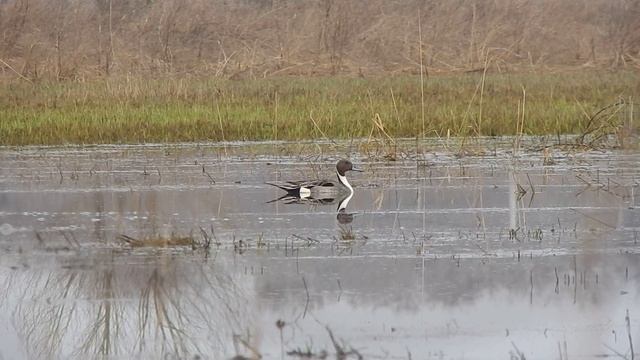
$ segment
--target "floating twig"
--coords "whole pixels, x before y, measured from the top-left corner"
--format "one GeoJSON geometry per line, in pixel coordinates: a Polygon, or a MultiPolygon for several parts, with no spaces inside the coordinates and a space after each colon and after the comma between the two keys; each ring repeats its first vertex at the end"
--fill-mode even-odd
{"type": "Polygon", "coordinates": [[[626,323],[626,327],[628,336],[630,349],[631,355],[631,360],[634,360],[634,350],[633,345],[631,332],[630,325],[630,320],[629,311],[630,310],[626,309],[626,315],[625,319],[626,323]]]}
{"type": "Polygon", "coordinates": [[[211,184],[215,184],[216,183],[212,176],[209,174],[205,167],[205,165],[202,165],[202,170],[204,174],[208,177],[211,183],[211,184]]]}
{"type": "Polygon", "coordinates": [[[309,292],[305,278],[303,275],[302,279],[304,286],[306,294],[306,299],[304,311],[302,317],[305,318],[310,300],[310,297],[309,292]]]}

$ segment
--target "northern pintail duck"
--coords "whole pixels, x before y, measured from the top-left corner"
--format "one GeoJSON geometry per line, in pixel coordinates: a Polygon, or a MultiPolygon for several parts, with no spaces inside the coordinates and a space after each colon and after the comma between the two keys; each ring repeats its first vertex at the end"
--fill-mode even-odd
{"type": "Polygon", "coordinates": [[[337,181],[331,180],[313,180],[293,181],[269,182],[265,183],[287,191],[286,195],[273,201],[286,199],[288,203],[301,202],[324,204],[330,204],[339,199],[341,203],[339,208],[343,208],[342,203],[345,203],[344,208],[353,194],[353,189],[346,177],[346,171],[356,171],[361,172],[362,170],[353,167],[352,161],[344,159],[338,161],[336,165],[337,181]]]}

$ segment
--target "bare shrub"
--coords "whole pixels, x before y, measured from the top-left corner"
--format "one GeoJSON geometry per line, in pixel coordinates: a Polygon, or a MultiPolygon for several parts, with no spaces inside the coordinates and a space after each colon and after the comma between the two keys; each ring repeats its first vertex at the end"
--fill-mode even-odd
{"type": "Polygon", "coordinates": [[[490,64],[495,71],[508,71],[542,67],[591,66],[640,66],[640,0],[587,0],[583,1],[527,0],[460,0],[456,1],[412,0],[403,1],[309,0],[305,1],[267,0],[224,1],[220,0],[126,0],[122,1],[104,0],[0,0],[0,55],[2,74],[10,77],[23,76],[30,79],[41,77],[68,79],[117,74],[164,74],[199,73],[232,78],[293,74],[371,74],[404,72],[418,73],[422,61],[428,72],[477,71],[490,64]],[[418,38],[418,21],[422,28],[422,45],[418,38]],[[421,61],[419,48],[423,48],[421,61]]]}

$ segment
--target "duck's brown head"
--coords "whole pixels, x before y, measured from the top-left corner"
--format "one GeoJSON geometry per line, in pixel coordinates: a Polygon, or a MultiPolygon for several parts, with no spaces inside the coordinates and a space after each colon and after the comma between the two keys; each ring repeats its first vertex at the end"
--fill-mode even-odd
{"type": "Polygon", "coordinates": [[[346,171],[356,171],[361,172],[362,170],[355,168],[354,167],[351,161],[344,159],[342,159],[337,162],[336,168],[339,175],[344,176],[345,176],[346,171]]]}

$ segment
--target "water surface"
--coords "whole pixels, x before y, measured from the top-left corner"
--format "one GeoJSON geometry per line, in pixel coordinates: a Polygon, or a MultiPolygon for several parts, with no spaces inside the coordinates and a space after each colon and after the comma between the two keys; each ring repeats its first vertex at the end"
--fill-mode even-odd
{"type": "Polygon", "coordinates": [[[416,359],[577,358],[629,355],[629,336],[640,347],[639,305],[640,266],[638,260],[640,153],[626,150],[586,151],[553,145],[542,152],[539,139],[531,139],[515,155],[512,138],[461,146],[447,143],[403,144],[390,162],[385,145],[314,143],[207,144],[4,149],[0,153],[0,281],[4,294],[0,303],[0,358],[159,358],[228,358],[235,356],[294,359],[302,354],[334,358],[340,350],[352,358],[416,359]],[[265,185],[265,181],[333,176],[333,163],[346,153],[366,172],[349,174],[356,191],[345,212],[337,212],[337,204],[290,204],[270,201],[283,195],[281,190],[265,185]],[[160,247],[155,239],[192,238],[200,244],[160,247]],[[121,236],[149,242],[147,246],[131,247],[121,236]],[[202,249],[203,232],[213,239],[210,248],[202,249]]]}

